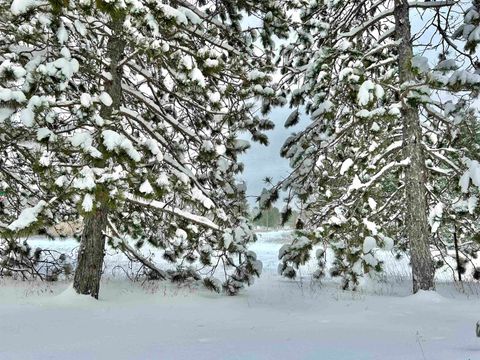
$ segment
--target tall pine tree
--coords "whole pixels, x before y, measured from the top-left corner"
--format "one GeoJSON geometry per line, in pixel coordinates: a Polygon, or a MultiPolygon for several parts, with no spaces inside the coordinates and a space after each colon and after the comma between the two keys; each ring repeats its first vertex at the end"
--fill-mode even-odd
{"type": "Polygon", "coordinates": [[[0,175],[9,206],[2,227],[5,234],[27,233],[40,223],[71,220],[83,215],[84,225],[73,287],[79,293],[98,297],[106,240],[144,263],[155,277],[177,280],[204,278],[207,286],[220,291],[222,286],[214,276],[219,265],[226,270],[217,273],[224,276],[223,289],[232,295],[261,272],[261,264],[246,247],[255,238],[246,219],[243,186],[238,186],[235,176],[243,170],[237,156],[248,148],[248,144],[237,139],[239,132],[250,132],[253,140],[267,143],[262,131],[272,127],[272,123],[256,111],[256,99],[264,98],[265,110],[274,98],[268,74],[272,68],[269,58],[272,34],[285,32],[280,23],[273,23],[280,11],[273,0],[257,4],[252,1],[158,1],[136,0],[96,1],[29,1],[15,0],[1,6],[1,43],[0,136],[7,142],[8,162],[0,170],[0,175]],[[163,250],[164,257],[176,267],[165,273],[140,254],[136,248],[147,242],[163,250]],[[263,19],[263,29],[243,29],[240,22],[246,13],[263,19]],[[259,51],[256,41],[260,37],[265,51],[259,51]]]}
{"type": "MultiPolygon", "coordinates": [[[[373,270],[381,271],[382,263],[374,256],[376,248],[406,250],[410,253],[413,276],[413,291],[434,289],[434,264],[431,251],[433,235],[438,229],[435,222],[443,207],[442,196],[460,192],[459,178],[473,163],[465,158],[475,156],[477,139],[468,129],[478,121],[470,107],[480,83],[480,77],[475,72],[478,59],[462,50],[455,37],[476,37],[468,21],[478,26],[478,16],[472,13],[466,16],[466,24],[457,32],[457,14],[464,4],[449,1],[411,2],[404,0],[386,1],[289,1],[288,5],[301,11],[300,18],[292,21],[295,32],[294,40],[284,46],[278,59],[283,75],[279,84],[280,96],[289,102],[294,111],[287,120],[286,127],[295,124],[303,107],[313,122],[303,130],[287,139],[281,154],[290,160],[293,173],[271,190],[271,196],[263,198],[265,205],[277,197],[280,190],[289,190],[287,213],[296,199],[304,212],[301,218],[306,220],[306,230],[291,244],[281,250],[280,274],[295,276],[295,269],[309,258],[309,252],[314,244],[321,243],[335,251],[332,275],[341,275],[344,288],[355,287],[360,276],[373,270]],[[465,142],[473,145],[465,148],[465,142]]],[[[317,251],[320,269],[314,275],[324,275],[325,251],[317,251]]]]}

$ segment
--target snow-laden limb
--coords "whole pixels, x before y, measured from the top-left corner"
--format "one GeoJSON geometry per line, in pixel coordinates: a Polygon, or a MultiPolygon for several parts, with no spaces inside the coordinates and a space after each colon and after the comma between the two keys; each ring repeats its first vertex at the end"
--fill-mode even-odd
{"type": "Polygon", "coordinates": [[[41,200],[35,205],[31,207],[24,208],[19,215],[18,218],[8,225],[7,228],[12,231],[16,232],[27,228],[33,224],[38,221],[38,217],[42,212],[45,208],[49,206],[58,199],[55,197],[48,201],[41,200]]]}
{"type": "MultiPolygon", "coordinates": [[[[473,0],[470,8],[467,7],[465,10],[463,23],[456,30],[453,35],[453,38],[457,40],[460,39],[465,41],[465,50],[472,55],[474,55],[480,43],[480,25],[478,24],[478,20],[480,12],[480,4],[477,0],[473,0]]],[[[471,57],[471,61],[474,62],[476,57],[471,57]]],[[[452,42],[452,47],[456,45],[452,42]]]]}
{"type": "Polygon", "coordinates": [[[430,212],[428,216],[428,220],[431,227],[431,232],[435,234],[438,230],[441,224],[445,205],[441,202],[440,202],[430,209],[430,212]]]}
{"type": "Polygon", "coordinates": [[[392,153],[401,149],[403,145],[403,141],[395,141],[390,144],[382,153],[378,155],[373,158],[370,164],[372,165],[376,165],[379,161],[387,157],[392,153]]]}
{"type": "Polygon", "coordinates": [[[194,132],[190,129],[182,125],[170,115],[160,108],[153,100],[149,98],[144,94],[137,90],[125,85],[123,89],[126,93],[131,95],[143,103],[156,114],[160,117],[164,119],[177,130],[188,137],[193,141],[197,141],[198,138],[194,132]]]}
{"type": "MultiPolygon", "coordinates": [[[[169,147],[169,143],[159,132],[154,130],[150,124],[139,114],[127,108],[122,106],[119,111],[122,114],[127,116],[132,119],[136,120],[141,127],[151,136],[167,148],[169,147]]],[[[181,164],[168,153],[164,155],[164,161],[168,163],[173,167],[190,178],[208,199],[208,193],[205,189],[203,185],[200,184],[198,180],[191,171],[181,164]]],[[[209,200],[213,202],[210,198],[209,200]]]]}
{"type": "Polygon", "coordinates": [[[37,0],[13,0],[10,9],[13,15],[20,15],[35,7],[42,6],[40,5],[45,5],[45,1],[37,0]]]}
{"type": "Polygon", "coordinates": [[[112,151],[120,149],[126,152],[133,161],[139,162],[141,159],[141,155],[134,147],[131,141],[127,137],[123,136],[112,130],[104,130],[102,133],[103,140],[103,144],[107,150],[112,151]]]}
{"type": "MultiPolygon", "coordinates": [[[[388,9],[379,13],[373,17],[369,18],[369,20],[364,22],[361,26],[356,27],[347,32],[338,34],[342,37],[347,37],[345,38],[353,37],[365,31],[385,18],[390,17],[394,15],[394,9],[388,9]]],[[[457,1],[412,1],[408,3],[410,8],[424,8],[422,9],[449,7],[453,6],[459,2],[457,1]]]]}
{"type": "Polygon", "coordinates": [[[113,222],[108,218],[108,225],[113,233],[114,237],[112,237],[115,247],[119,247],[130,259],[131,256],[134,260],[138,261],[149,269],[154,272],[156,276],[162,279],[168,279],[168,274],[164,271],[157,267],[153,262],[132,246],[129,243],[125,236],[120,233],[113,222]]]}
{"type": "Polygon", "coordinates": [[[366,30],[373,25],[379,22],[383,19],[393,16],[394,12],[394,10],[392,9],[388,9],[384,11],[379,13],[365,22],[360,26],[354,28],[349,31],[344,33],[340,33],[339,35],[346,38],[353,37],[366,30]]]}
{"type": "Polygon", "coordinates": [[[444,155],[438,151],[429,147],[427,144],[423,143],[423,144],[425,148],[431,156],[435,157],[442,161],[444,163],[448,165],[453,170],[458,173],[461,171],[460,167],[453,162],[444,155]]]}
{"type": "Polygon", "coordinates": [[[410,165],[410,159],[407,158],[401,161],[396,162],[392,162],[388,164],[383,167],[375,174],[371,176],[370,180],[364,183],[356,181],[354,181],[348,190],[348,194],[347,199],[351,192],[351,191],[358,190],[363,190],[363,191],[367,189],[382,178],[382,176],[393,168],[398,167],[404,167],[410,165]]]}
{"type": "Polygon", "coordinates": [[[351,158],[347,158],[342,164],[340,170],[340,175],[344,175],[350,168],[354,163],[354,162],[351,158]]]}
{"type": "Polygon", "coordinates": [[[359,176],[355,176],[352,184],[348,187],[346,192],[340,197],[334,201],[326,205],[322,210],[322,215],[328,214],[331,210],[336,208],[337,206],[341,206],[347,203],[352,196],[357,193],[364,193],[375,184],[385,176],[390,171],[395,168],[408,166],[410,163],[410,159],[403,159],[405,160],[390,163],[386,165],[371,177],[369,181],[362,183],[358,177],[359,176]]]}
{"type": "Polygon", "coordinates": [[[410,8],[421,8],[425,9],[430,8],[434,8],[451,7],[459,3],[459,1],[457,0],[435,1],[427,0],[425,1],[410,1],[409,4],[410,8]]]}
{"type": "Polygon", "coordinates": [[[123,195],[126,200],[134,203],[139,205],[148,206],[153,208],[161,212],[165,212],[192,222],[196,224],[201,225],[214,230],[220,230],[219,226],[209,219],[205,217],[193,214],[189,212],[172,206],[166,203],[160,201],[154,200],[149,200],[133,194],[132,193],[124,192],[123,195]]]}

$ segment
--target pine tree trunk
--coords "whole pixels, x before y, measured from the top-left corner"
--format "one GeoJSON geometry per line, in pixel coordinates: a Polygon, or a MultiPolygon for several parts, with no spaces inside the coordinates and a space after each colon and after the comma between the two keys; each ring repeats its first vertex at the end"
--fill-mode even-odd
{"type": "Polygon", "coordinates": [[[462,282],[462,266],[459,251],[458,241],[457,234],[457,228],[455,224],[454,227],[454,231],[453,235],[455,251],[456,260],[457,266],[457,270],[459,282],[462,282]]]}
{"type": "MultiPolygon", "coordinates": [[[[410,245],[413,282],[413,292],[415,293],[419,290],[434,290],[434,268],[429,245],[430,241],[430,236],[427,217],[426,178],[425,156],[421,141],[422,135],[418,108],[409,105],[403,100],[401,110],[403,121],[404,153],[406,158],[409,158],[411,162],[405,172],[406,210],[405,218],[406,232],[410,245]]],[[[401,84],[414,80],[414,75],[412,71],[411,60],[413,55],[411,39],[411,31],[408,0],[395,0],[395,9],[396,38],[401,41],[399,45],[399,75],[401,84]]]]}
{"type": "Polygon", "coordinates": [[[78,256],[78,260],[74,280],[74,288],[77,293],[91,296],[98,299],[104,256],[105,240],[103,232],[106,229],[108,216],[108,212],[106,208],[98,209],[98,210],[84,220],[84,229],[81,238],[81,244],[78,256]]]}
{"type": "MultiPolygon", "coordinates": [[[[108,190],[102,191],[101,186],[97,184],[96,195],[96,202],[101,204],[84,220],[84,226],[81,238],[81,245],[78,257],[73,286],[77,293],[91,296],[98,299],[104,257],[105,243],[104,232],[106,231],[108,219],[108,190]]],[[[111,75],[111,81],[105,82],[105,90],[112,98],[112,106],[102,106],[100,114],[103,119],[112,119],[114,112],[120,108],[122,97],[122,69],[119,65],[122,59],[125,47],[125,42],[122,38],[121,29],[122,31],[123,18],[117,18],[111,22],[112,35],[108,42],[107,55],[110,60],[110,65],[108,70],[111,75]]]]}

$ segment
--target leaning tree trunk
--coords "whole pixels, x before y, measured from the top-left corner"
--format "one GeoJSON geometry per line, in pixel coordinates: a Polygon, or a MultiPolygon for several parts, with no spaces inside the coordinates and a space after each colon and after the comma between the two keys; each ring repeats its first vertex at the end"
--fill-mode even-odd
{"type": "MultiPolygon", "coordinates": [[[[97,185],[96,194],[96,202],[100,204],[85,218],[83,232],[81,238],[81,243],[74,280],[74,288],[78,294],[92,295],[91,296],[98,299],[104,257],[105,243],[105,237],[104,233],[107,229],[108,217],[108,191],[102,191],[101,187],[97,185]]],[[[114,112],[120,108],[122,97],[122,69],[120,63],[122,59],[125,47],[125,42],[122,38],[121,30],[122,30],[123,19],[117,18],[111,22],[112,34],[108,42],[107,49],[107,56],[110,60],[109,71],[111,75],[111,80],[105,83],[105,91],[112,97],[112,106],[102,106],[100,114],[103,119],[112,119],[114,112]]]]}
{"type": "MultiPolygon", "coordinates": [[[[426,172],[424,151],[422,145],[422,132],[418,108],[409,104],[403,98],[401,113],[403,120],[404,155],[411,160],[405,174],[406,208],[405,220],[406,232],[410,245],[413,282],[413,292],[415,293],[419,290],[434,290],[434,268],[429,245],[430,241],[430,236],[427,215],[428,210],[426,192],[426,172]]],[[[399,42],[399,71],[400,85],[414,80],[411,61],[413,55],[411,37],[411,29],[409,17],[409,7],[408,0],[395,0],[395,9],[396,37],[399,42]]]]}

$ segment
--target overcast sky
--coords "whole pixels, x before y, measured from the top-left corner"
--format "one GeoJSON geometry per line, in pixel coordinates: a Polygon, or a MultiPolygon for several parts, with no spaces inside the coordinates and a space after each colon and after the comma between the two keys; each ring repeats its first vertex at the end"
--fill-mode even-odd
{"type": "Polygon", "coordinates": [[[300,122],[294,127],[285,130],[284,123],[292,110],[287,107],[274,109],[269,116],[271,120],[275,123],[275,129],[271,131],[267,132],[270,144],[265,146],[255,143],[250,140],[251,148],[247,150],[246,154],[242,156],[240,160],[245,164],[245,170],[241,177],[247,182],[247,194],[249,197],[249,203],[253,206],[255,202],[255,197],[259,195],[265,186],[263,179],[270,176],[275,182],[288,175],[290,167],[288,161],[280,157],[280,149],[287,138],[290,134],[303,128],[310,122],[307,116],[303,116],[300,122]]]}

